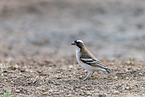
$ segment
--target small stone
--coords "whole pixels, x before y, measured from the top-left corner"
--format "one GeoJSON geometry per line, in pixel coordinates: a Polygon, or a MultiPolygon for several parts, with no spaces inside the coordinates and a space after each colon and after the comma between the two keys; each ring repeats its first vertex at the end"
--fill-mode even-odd
{"type": "Polygon", "coordinates": [[[112,85],[112,83],[107,83],[107,85],[112,85]]]}
{"type": "Polygon", "coordinates": [[[117,91],[114,91],[114,94],[119,94],[121,92],[117,91]]]}
{"type": "Polygon", "coordinates": [[[144,74],[140,73],[138,74],[141,76],[144,74]]]}
{"type": "Polygon", "coordinates": [[[0,91],[0,95],[4,94],[4,92],[2,91],[0,91]]]}
{"type": "Polygon", "coordinates": [[[100,93],[95,93],[95,96],[100,97],[106,97],[106,94],[100,93]]]}
{"type": "Polygon", "coordinates": [[[129,87],[125,87],[125,90],[129,90],[131,88],[129,87]]]}
{"type": "Polygon", "coordinates": [[[62,77],[60,76],[55,77],[58,79],[62,79],[62,77]]]}
{"type": "Polygon", "coordinates": [[[57,92],[52,93],[55,95],[59,95],[61,93],[57,92]]]}
{"type": "Polygon", "coordinates": [[[60,85],[60,83],[56,82],[55,85],[60,85]]]}
{"type": "Polygon", "coordinates": [[[20,93],[20,90],[15,90],[16,93],[20,93]]]}
{"type": "Polygon", "coordinates": [[[73,71],[71,70],[73,69],[68,69],[69,72],[73,71]]]}
{"type": "Polygon", "coordinates": [[[87,87],[87,90],[91,90],[90,86],[88,89],[87,87]]]}
{"type": "Polygon", "coordinates": [[[71,65],[70,64],[69,69],[72,69],[73,67],[73,65],[71,65]]]}
{"type": "Polygon", "coordinates": [[[54,90],[49,90],[49,93],[52,93],[53,91],[54,90]]]}
{"type": "Polygon", "coordinates": [[[106,95],[104,94],[100,94],[97,96],[102,97],[106,97],[106,95]]]}
{"type": "Polygon", "coordinates": [[[83,93],[78,94],[81,96],[82,96],[86,95],[83,93]]]}
{"type": "Polygon", "coordinates": [[[48,95],[50,93],[46,92],[43,92],[43,95],[48,95]]]}
{"type": "Polygon", "coordinates": [[[117,75],[116,77],[115,75],[115,79],[118,79],[117,75]]]}
{"type": "Polygon", "coordinates": [[[100,94],[98,93],[93,93],[98,96],[100,94]]]}
{"type": "Polygon", "coordinates": [[[25,69],[21,69],[21,72],[25,72],[25,69]]]}
{"type": "Polygon", "coordinates": [[[45,89],[42,89],[43,92],[45,92],[45,89]]]}
{"type": "Polygon", "coordinates": [[[66,97],[73,97],[71,96],[73,95],[70,94],[66,95],[66,97]]]}
{"type": "Polygon", "coordinates": [[[3,73],[7,73],[9,71],[5,70],[4,69],[3,73]]]}
{"type": "Polygon", "coordinates": [[[17,70],[19,67],[16,63],[14,66],[17,70]]]}
{"type": "Polygon", "coordinates": [[[76,88],[80,88],[80,85],[75,85],[76,88]]]}
{"type": "Polygon", "coordinates": [[[62,72],[58,70],[57,73],[61,73],[62,72]]]}
{"type": "Polygon", "coordinates": [[[88,90],[86,93],[88,95],[92,95],[92,92],[91,94],[88,90]]]}
{"type": "Polygon", "coordinates": [[[89,72],[86,70],[84,70],[84,72],[89,72]]]}
{"type": "Polygon", "coordinates": [[[82,79],[84,77],[81,75],[80,74],[79,79],[82,79]]]}

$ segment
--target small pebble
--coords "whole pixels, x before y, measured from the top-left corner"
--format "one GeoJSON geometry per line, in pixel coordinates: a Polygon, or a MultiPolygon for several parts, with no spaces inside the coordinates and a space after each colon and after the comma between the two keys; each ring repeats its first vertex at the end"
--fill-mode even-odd
{"type": "Polygon", "coordinates": [[[99,94],[99,97],[106,97],[106,95],[104,94],[99,94]]]}
{"type": "Polygon", "coordinates": [[[46,89],[42,89],[43,93],[45,90],[46,89]]]}
{"type": "Polygon", "coordinates": [[[89,72],[86,70],[84,70],[84,72],[89,72]]]}
{"type": "Polygon", "coordinates": [[[69,72],[73,71],[71,70],[73,69],[68,69],[69,72]]]}
{"type": "Polygon", "coordinates": [[[115,79],[118,79],[117,75],[116,77],[115,75],[115,79]]]}
{"type": "Polygon", "coordinates": [[[57,73],[60,73],[62,71],[57,71],[57,73]]]}
{"type": "Polygon", "coordinates": [[[60,76],[55,77],[58,79],[62,79],[62,77],[60,76]]]}
{"type": "Polygon", "coordinates": [[[54,90],[49,90],[49,93],[52,93],[53,91],[54,90]]]}
{"type": "Polygon", "coordinates": [[[114,94],[119,94],[121,92],[117,91],[114,91],[114,94]]]}
{"type": "Polygon", "coordinates": [[[141,76],[144,74],[140,73],[138,74],[141,76]]]}
{"type": "Polygon", "coordinates": [[[71,96],[73,95],[70,94],[66,95],[66,97],[73,97],[71,96]]]}
{"type": "Polygon", "coordinates": [[[48,95],[49,93],[48,92],[44,92],[43,95],[48,95]]]}
{"type": "Polygon", "coordinates": [[[92,93],[90,93],[90,91],[85,92],[88,94],[86,95],[92,95],[92,93]]]}
{"type": "Polygon", "coordinates": [[[131,88],[129,87],[125,87],[125,90],[129,90],[131,88]]]}
{"type": "Polygon", "coordinates": [[[94,94],[98,97],[106,97],[106,94],[100,93],[96,93],[94,94]]]}
{"type": "Polygon", "coordinates": [[[25,69],[21,69],[21,72],[25,72],[25,69]]]}
{"type": "Polygon", "coordinates": [[[81,75],[78,77],[81,79],[84,77],[81,75]]]}
{"type": "Polygon", "coordinates": [[[112,83],[107,83],[107,85],[112,85],[112,83]]]}
{"type": "Polygon", "coordinates": [[[15,90],[16,93],[20,93],[20,90],[15,90]]]}
{"type": "Polygon", "coordinates": [[[69,68],[72,69],[73,67],[73,65],[70,65],[69,68]]]}
{"type": "Polygon", "coordinates": [[[61,93],[57,92],[52,93],[55,95],[59,95],[61,93]]]}

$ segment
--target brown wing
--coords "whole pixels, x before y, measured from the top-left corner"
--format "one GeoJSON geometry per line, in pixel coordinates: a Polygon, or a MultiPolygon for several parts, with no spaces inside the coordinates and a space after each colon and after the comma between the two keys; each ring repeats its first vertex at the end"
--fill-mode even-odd
{"type": "Polygon", "coordinates": [[[85,63],[94,67],[98,67],[105,68],[99,61],[100,60],[98,60],[86,49],[82,50],[81,49],[80,60],[84,63],[85,63]]]}

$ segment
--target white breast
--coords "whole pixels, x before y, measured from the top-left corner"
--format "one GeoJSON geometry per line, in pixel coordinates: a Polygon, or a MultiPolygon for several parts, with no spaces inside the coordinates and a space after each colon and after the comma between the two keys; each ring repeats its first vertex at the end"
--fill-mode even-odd
{"type": "Polygon", "coordinates": [[[78,63],[87,70],[90,71],[92,71],[97,70],[95,68],[91,66],[80,61],[80,56],[79,52],[80,54],[80,49],[78,48],[76,48],[76,58],[78,63]]]}

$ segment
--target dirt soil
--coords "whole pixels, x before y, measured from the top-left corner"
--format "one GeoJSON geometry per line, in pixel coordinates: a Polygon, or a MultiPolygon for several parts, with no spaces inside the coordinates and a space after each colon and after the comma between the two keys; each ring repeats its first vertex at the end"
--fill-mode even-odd
{"type": "Polygon", "coordinates": [[[145,46],[145,4],[144,0],[0,0],[0,96],[23,96],[35,97],[48,96],[64,96],[73,97],[77,96],[79,97],[83,96],[104,97],[123,97],[121,96],[130,97],[144,97],[145,95],[145,46]],[[96,72],[93,76],[85,81],[81,80],[87,75],[87,71],[82,68],[76,61],[75,56],[75,48],[69,44],[76,39],[80,39],[84,41],[88,49],[106,66],[107,66],[111,73],[118,77],[117,79],[100,71],[96,72]]]}

